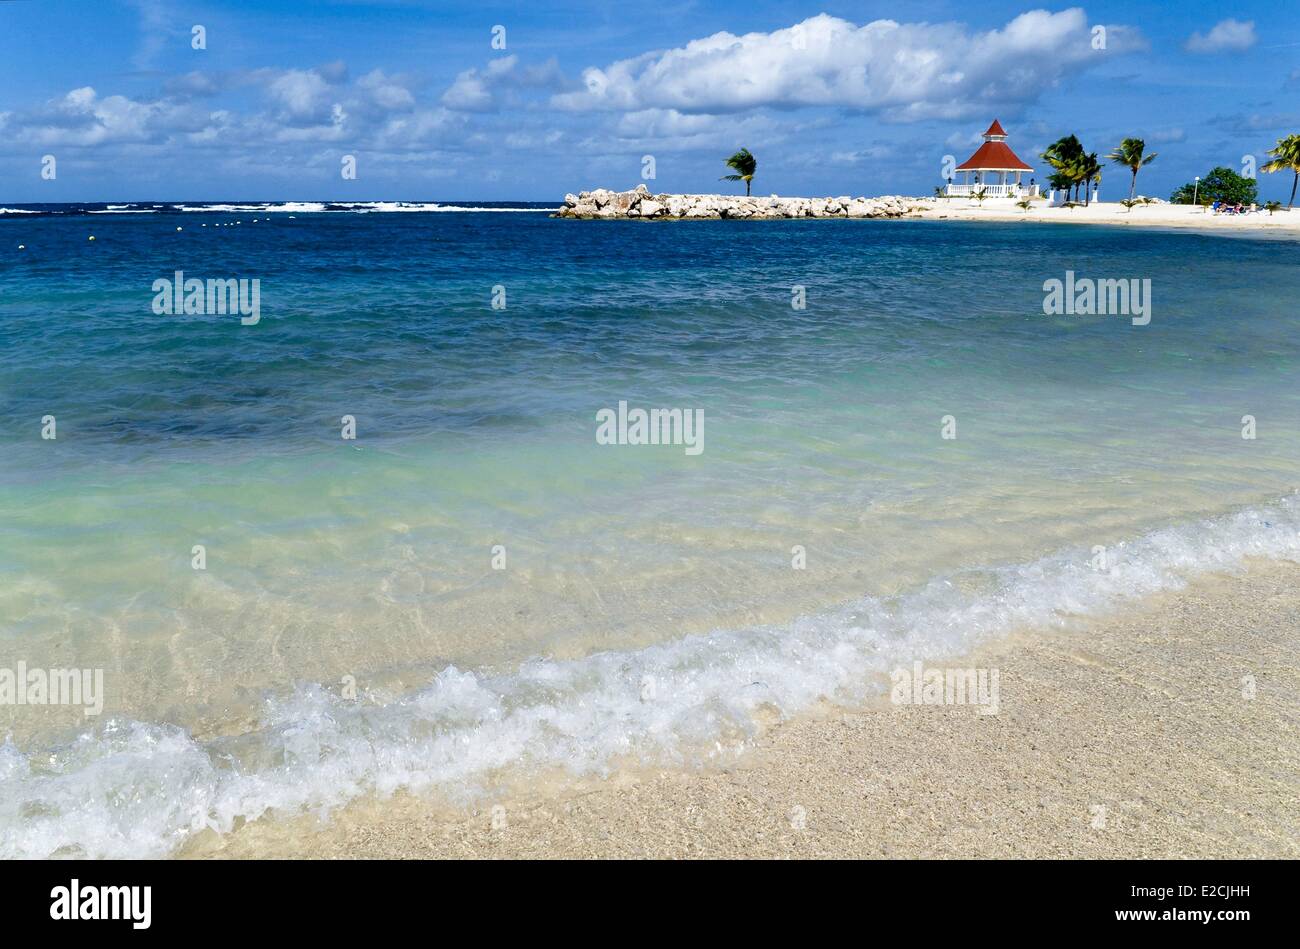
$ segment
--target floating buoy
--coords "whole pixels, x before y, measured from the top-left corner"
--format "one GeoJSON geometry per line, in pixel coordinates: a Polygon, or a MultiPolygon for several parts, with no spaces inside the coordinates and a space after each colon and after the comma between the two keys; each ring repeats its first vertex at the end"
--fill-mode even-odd
{"type": "Polygon", "coordinates": [[[25,250],[25,245],[21,244],[17,246],[19,250],[25,250]]]}
{"type": "Polygon", "coordinates": [[[88,239],[88,240],[93,242],[95,239],[96,238],[92,235],[90,235],[88,239]]]}
{"type": "Polygon", "coordinates": [[[177,226],[176,231],[178,232],[182,231],[183,228],[181,226],[177,226]]]}

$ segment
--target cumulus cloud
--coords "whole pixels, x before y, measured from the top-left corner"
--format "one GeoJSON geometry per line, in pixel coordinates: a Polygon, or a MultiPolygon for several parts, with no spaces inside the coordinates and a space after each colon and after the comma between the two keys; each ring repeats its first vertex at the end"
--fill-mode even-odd
{"type": "Polygon", "coordinates": [[[84,146],[124,142],[144,142],[151,138],[151,124],[162,112],[160,105],[137,102],[119,95],[101,97],[92,86],[75,89],[35,110],[14,116],[15,133],[34,145],[47,147],[58,144],[70,144],[84,146]]]}
{"type": "Polygon", "coordinates": [[[289,70],[275,77],[267,87],[267,94],[280,108],[286,121],[296,124],[319,121],[330,114],[332,106],[330,83],[316,70],[289,70]]]}
{"type": "Polygon", "coordinates": [[[386,76],[382,70],[376,69],[359,79],[357,86],[377,108],[389,112],[410,110],[415,104],[414,97],[409,89],[395,78],[386,76]]]}
{"type": "Polygon", "coordinates": [[[1254,21],[1240,21],[1229,18],[1221,21],[1214,25],[1206,35],[1194,31],[1186,42],[1185,47],[1188,51],[1195,53],[1240,52],[1249,49],[1257,43],[1254,21]]]}
{"type": "Polygon", "coordinates": [[[453,83],[442,95],[441,104],[447,108],[459,111],[474,112],[497,111],[504,103],[517,104],[517,94],[532,90],[559,90],[567,85],[554,58],[539,66],[521,66],[517,54],[491,59],[483,69],[472,68],[459,73],[453,83]]]}
{"type": "Polygon", "coordinates": [[[887,120],[902,121],[983,114],[990,108],[1028,101],[1069,74],[1146,44],[1134,29],[1108,25],[1104,48],[1096,48],[1084,12],[1077,8],[1055,13],[1039,10],[1022,13],[1001,29],[972,33],[962,24],[907,24],[881,19],[862,26],[823,13],[788,28],[739,36],[724,31],[667,51],[649,53],[582,72],[583,89],[554,95],[555,107],[574,111],[672,109],[686,113],[727,113],[762,107],[832,106],[881,113],[887,120]]]}
{"type": "Polygon", "coordinates": [[[416,114],[417,102],[405,80],[376,69],[350,84],[344,63],[332,63],[310,69],[261,69],[216,73],[194,71],[165,79],[160,96],[134,98],[118,94],[102,96],[91,86],[80,87],[30,110],[10,113],[5,143],[17,147],[76,147],[201,144],[220,140],[265,143],[357,142],[358,146],[381,139],[397,148],[404,133],[413,141],[426,142],[447,124],[435,113],[416,114]],[[260,109],[211,108],[202,101],[228,92],[250,87],[260,92],[266,107],[260,109]]]}

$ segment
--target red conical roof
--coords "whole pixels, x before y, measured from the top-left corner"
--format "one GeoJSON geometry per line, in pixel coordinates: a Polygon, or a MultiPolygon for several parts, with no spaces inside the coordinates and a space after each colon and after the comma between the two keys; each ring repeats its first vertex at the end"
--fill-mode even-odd
{"type": "Polygon", "coordinates": [[[966,161],[957,166],[957,170],[1032,171],[1032,167],[1020,160],[1004,141],[987,141],[966,161]]]}
{"type": "Polygon", "coordinates": [[[971,157],[957,167],[958,171],[979,170],[1004,171],[1033,171],[1032,167],[1021,161],[1003,140],[1007,134],[996,118],[984,135],[985,141],[971,157]]]}

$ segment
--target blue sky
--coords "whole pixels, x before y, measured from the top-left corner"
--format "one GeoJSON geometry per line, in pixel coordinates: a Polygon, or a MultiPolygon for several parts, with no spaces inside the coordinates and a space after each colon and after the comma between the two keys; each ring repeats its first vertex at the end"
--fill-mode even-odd
{"type": "MultiPolygon", "coordinates": [[[[1062,7],[1009,2],[687,2],[598,4],[572,1],[518,4],[365,0],[305,3],[77,2],[0,1],[0,202],[285,199],[557,199],[566,192],[601,186],[628,188],[640,182],[644,156],[654,156],[653,191],[726,190],[721,159],[743,145],[759,157],[756,194],[930,194],[947,154],[966,159],[992,117],[1001,119],[1018,154],[1038,169],[1044,145],[1069,132],[1103,156],[1124,136],[1143,137],[1160,158],[1141,175],[1139,191],[1160,196],[1218,163],[1239,169],[1245,155],[1262,156],[1279,136],[1300,131],[1300,18],[1290,3],[1098,2],[1062,7]],[[55,180],[40,177],[46,154],[58,161],[55,180]],[[346,155],[357,160],[354,181],[339,174],[346,155]],[[191,48],[194,25],[206,30],[206,49],[191,48]],[[504,49],[492,46],[496,26],[504,27],[504,49]],[[1105,49],[1096,48],[1095,27],[1105,26],[1105,49]]],[[[1291,177],[1261,175],[1261,194],[1286,200],[1291,177]]],[[[1127,171],[1113,166],[1103,180],[1103,198],[1127,190],[1127,171]]]]}

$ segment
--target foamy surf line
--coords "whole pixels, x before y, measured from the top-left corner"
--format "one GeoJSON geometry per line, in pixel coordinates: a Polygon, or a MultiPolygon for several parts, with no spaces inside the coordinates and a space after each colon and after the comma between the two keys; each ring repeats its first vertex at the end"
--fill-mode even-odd
{"type": "Polygon", "coordinates": [[[448,204],[429,202],[267,202],[262,203],[166,204],[128,204],[99,207],[64,205],[32,209],[0,207],[0,217],[26,215],[40,216],[181,214],[196,213],[335,214],[403,213],[494,213],[551,214],[558,211],[560,207],[513,207],[448,204]]]}
{"type": "Polygon", "coordinates": [[[531,660],[509,675],[489,676],[447,667],[425,688],[392,701],[347,700],[318,686],[300,686],[287,696],[269,698],[260,727],[249,734],[200,743],[176,726],[115,720],[61,748],[24,754],[10,740],[0,747],[0,857],[153,857],[171,854],[187,837],[206,828],[228,833],[238,822],[338,807],[362,795],[435,788],[461,800],[488,791],[487,778],[498,769],[566,768],[575,775],[602,773],[625,755],[654,765],[708,759],[722,753],[720,737],[758,734],[754,713],[764,706],[788,717],[827,699],[848,704],[884,690],[889,670],[920,660],[966,653],[982,641],[1023,627],[1060,628],[1073,616],[1103,613],[1133,599],[1180,587],[1200,573],[1237,570],[1251,557],[1300,562],[1300,497],[1293,495],[1262,507],[1155,531],[1108,549],[1106,569],[1095,568],[1093,552],[1072,549],[1032,562],[938,578],[916,593],[885,600],[869,597],[842,609],[779,626],[710,633],[629,652],[607,652],[572,661],[531,660]]]}
{"type": "Polygon", "coordinates": [[[193,212],[248,213],[252,212],[273,213],[425,213],[429,212],[528,213],[552,213],[559,208],[524,208],[468,206],[449,204],[405,202],[304,202],[298,203],[256,204],[240,205],[177,205],[174,210],[188,213],[193,212]]]}

